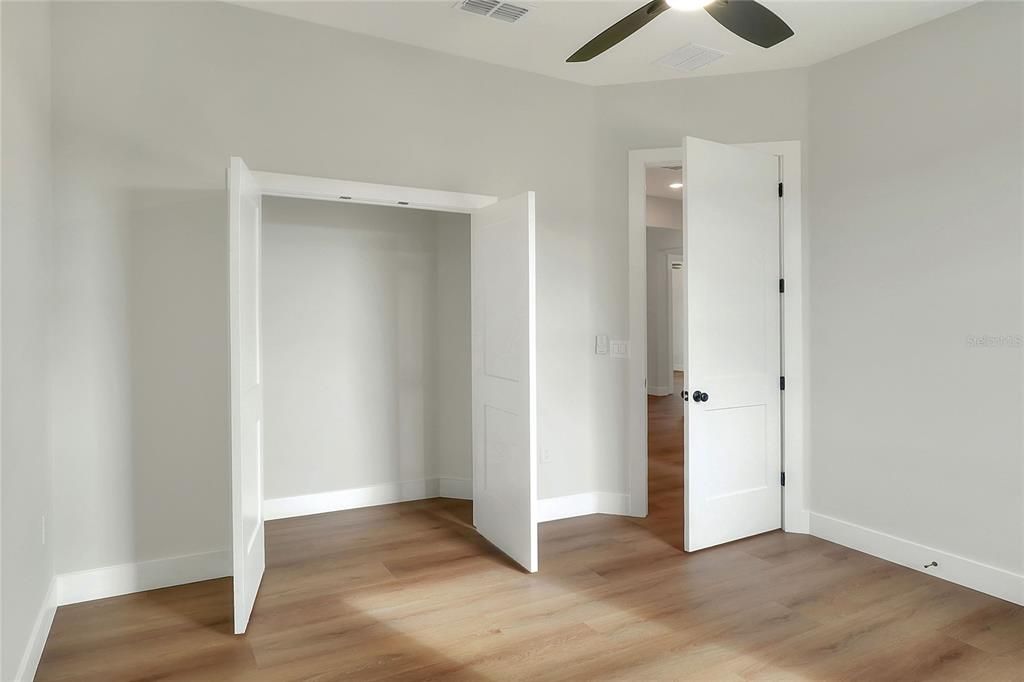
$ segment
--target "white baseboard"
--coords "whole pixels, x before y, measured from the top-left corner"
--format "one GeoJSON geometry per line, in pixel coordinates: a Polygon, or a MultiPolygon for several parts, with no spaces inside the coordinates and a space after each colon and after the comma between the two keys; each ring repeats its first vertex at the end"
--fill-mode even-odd
{"type": "Polygon", "coordinates": [[[597,513],[619,515],[629,515],[629,496],[622,493],[596,492],[589,492],[566,496],[538,499],[538,522],[550,521],[597,513]]]}
{"type": "MultiPolygon", "coordinates": [[[[50,605],[47,611],[42,612],[35,631],[41,633],[35,658],[26,653],[26,660],[37,663],[56,606],[76,603],[228,576],[232,574],[231,551],[220,551],[105,567],[58,575],[47,598],[50,605]]],[[[457,478],[435,478],[310,495],[266,500],[264,509],[267,520],[441,496],[463,499],[472,498],[472,480],[457,478]]],[[[538,521],[548,521],[598,513],[628,515],[628,495],[620,493],[593,492],[539,500],[538,521]]]]}
{"type": "Polygon", "coordinates": [[[438,497],[447,497],[461,499],[472,499],[472,483],[471,479],[446,478],[427,478],[310,494],[264,500],[264,519],[271,520],[288,518],[438,497]]]}
{"type": "Polygon", "coordinates": [[[821,514],[810,513],[810,533],[815,536],[949,581],[1024,606],[1024,575],[1018,574],[865,527],[821,514]],[[928,569],[923,567],[934,560],[939,565],[928,569]]]}
{"type": "Polygon", "coordinates": [[[369,486],[288,497],[268,499],[264,503],[264,519],[271,520],[295,517],[423,499],[439,496],[439,479],[419,479],[415,480],[385,483],[369,486]]]}
{"type": "Polygon", "coordinates": [[[663,397],[669,395],[673,392],[673,387],[655,386],[649,386],[647,390],[648,395],[663,397]]]}
{"type": "Polygon", "coordinates": [[[117,565],[57,575],[57,604],[63,605],[223,577],[232,576],[232,559],[230,550],[174,557],[136,563],[117,565]]]}
{"type": "Polygon", "coordinates": [[[473,496],[473,484],[472,479],[442,477],[438,479],[439,483],[439,496],[445,498],[472,500],[473,496]]]}
{"type": "MultiPolygon", "coordinates": [[[[221,551],[104,567],[59,575],[56,579],[54,603],[60,605],[76,603],[232,575],[231,551],[221,551]]],[[[270,520],[442,496],[463,499],[472,499],[472,480],[457,478],[432,478],[315,494],[266,500],[264,505],[265,519],[270,520]]]]}
{"type": "Polygon", "coordinates": [[[28,643],[19,663],[14,682],[30,682],[34,679],[41,657],[54,617],[57,604],[57,577],[51,581],[33,627],[28,643]]]}

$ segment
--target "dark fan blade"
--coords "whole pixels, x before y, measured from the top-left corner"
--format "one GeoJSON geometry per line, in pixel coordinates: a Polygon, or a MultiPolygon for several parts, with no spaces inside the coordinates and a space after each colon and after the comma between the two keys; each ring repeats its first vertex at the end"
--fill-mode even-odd
{"type": "Polygon", "coordinates": [[[769,48],[794,35],[793,30],[781,19],[771,11],[754,0],[717,0],[704,9],[723,26],[745,40],[765,48],[769,48]]]}
{"type": "Polygon", "coordinates": [[[568,58],[566,62],[586,62],[614,46],[644,26],[670,7],[665,0],[654,0],[628,15],[598,35],[578,50],[568,58]]]}

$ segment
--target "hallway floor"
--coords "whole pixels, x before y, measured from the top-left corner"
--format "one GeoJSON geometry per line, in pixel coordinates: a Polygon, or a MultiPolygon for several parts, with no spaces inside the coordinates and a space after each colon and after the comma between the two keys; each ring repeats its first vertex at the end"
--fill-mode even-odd
{"type": "Polygon", "coordinates": [[[674,391],[666,396],[648,396],[648,510],[647,527],[667,542],[681,550],[683,546],[683,414],[684,402],[681,396],[684,382],[682,372],[674,372],[674,391]]]}

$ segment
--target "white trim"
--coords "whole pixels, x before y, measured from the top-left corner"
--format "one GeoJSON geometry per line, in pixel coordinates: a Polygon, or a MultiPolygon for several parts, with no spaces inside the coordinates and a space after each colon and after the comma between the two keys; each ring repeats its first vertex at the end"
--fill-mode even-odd
{"type": "Polygon", "coordinates": [[[435,478],[382,483],[368,486],[265,500],[264,509],[264,520],[273,520],[340,511],[437,497],[439,493],[439,481],[435,478]]]}
{"type": "Polygon", "coordinates": [[[1024,575],[1015,573],[879,531],[821,514],[810,513],[810,533],[815,536],[913,569],[1017,604],[1024,605],[1024,575]],[[939,566],[923,568],[934,560],[939,566]]]}
{"type": "Polygon", "coordinates": [[[588,492],[565,496],[539,499],[537,503],[537,514],[538,522],[544,522],[592,514],[628,515],[629,505],[629,499],[627,495],[621,493],[601,492],[588,492]]]}
{"type": "Polygon", "coordinates": [[[439,477],[439,489],[438,496],[444,498],[468,500],[472,500],[473,496],[473,492],[472,479],[443,477],[439,477]]]}
{"type": "MultiPolygon", "coordinates": [[[[665,304],[663,312],[666,318],[667,335],[666,340],[669,364],[660,377],[647,377],[647,395],[658,397],[668,396],[674,392],[675,377],[673,372],[678,371],[675,367],[674,338],[675,314],[672,288],[671,263],[676,262],[685,262],[681,252],[682,246],[676,246],[665,249],[660,249],[659,253],[664,257],[667,289],[665,293],[665,304]],[[651,385],[652,379],[661,382],[669,382],[651,385]]],[[[643,350],[649,358],[651,351],[645,342],[643,350]]],[[[649,306],[649,302],[645,296],[645,305],[649,306]]]]}
{"type": "MultiPolygon", "coordinates": [[[[6,669],[6,660],[10,653],[5,651],[4,642],[4,630],[2,612],[2,608],[0,608],[0,677],[6,669]]],[[[0,606],[4,603],[3,598],[4,589],[3,570],[4,563],[3,556],[3,524],[0,522],[0,606]]],[[[3,229],[3,211],[0,209],[0,284],[3,280],[2,273],[2,237],[5,233],[3,229]]],[[[0,390],[0,464],[4,461],[2,446],[4,440],[2,436],[3,427],[2,420],[2,390],[0,390]]],[[[3,319],[2,304],[0,304],[0,355],[2,359],[3,319]]],[[[0,465],[0,510],[3,510],[2,497],[3,487],[2,483],[3,477],[2,472],[4,467],[0,465]]],[[[0,162],[0,198],[3,194],[2,165],[0,162]]],[[[50,131],[50,150],[52,155],[52,109],[51,107],[50,131]]],[[[3,364],[0,360],[0,387],[2,387],[3,364]]],[[[0,10],[0,36],[2,36],[2,20],[3,12],[0,10]]],[[[52,108],[52,80],[50,86],[50,105],[52,108]]],[[[51,180],[49,200],[52,206],[52,184],[51,180]]],[[[2,140],[0,140],[0,159],[4,158],[2,154],[2,140]]],[[[3,301],[2,286],[0,286],[0,303],[3,301]]],[[[2,88],[0,88],[0,105],[2,105],[2,88]]],[[[51,62],[52,66],[52,47],[50,47],[51,62]]],[[[50,171],[52,177],[53,169],[51,164],[50,171]]],[[[50,504],[52,508],[52,496],[51,496],[50,504]]],[[[0,48],[0,55],[4,54],[0,48]]]]}
{"type": "MultiPolygon", "coordinates": [[[[25,661],[32,662],[32,672],[37,664],[57,605],[64,605],[230,576],[232,569],[231,550],[220,551],[128,564],[124,564],[58,575],[53,581],[33,633],[33,646],[26,654],[21,669],[28,669],[25,661]]],[[[471,490],[471,480],[458,478],[434,478],[312,495],[266,500],[265,511],[269,512],[278,501],[283,504],[280,510],[296,501],[302,501],[304,511],[321,501],[328,503],[312,513],[339,510],[331,508],[332,500],[382,499],[379,495],[387,489],[415,493],[428,489],[432,494],[413,498],[435,497],[442,486],[453,496],[460,491],[471,490]]],[[[624,515],[628,508],[628,497],[620,493],[594,492],[538,500],[538,522],[548,521],[598,513],[624,515]]],[[[299,509],[297,502],[290,509],[299,509]]]]}
{"type": "Polygon", "coordinates": [[[472,481],[468,479],[441,477],[382,483],[368,486],[287,497],[268,499],[264,501],[264,520],[273,520],[340,511],[359,508],[440,497],[460,499],[472,499],[472,481]]]}
{"type": "Polygon", "coordinates": [[[34,679],[54,618],[57,604],[57,581],[55,577],[51,581],[38,614],[31,633],[14,678],[14,682],[29,682],[34,679]]]}
{"type": "Polygon", "coordinates": [[[674,391],[676,371],[683,371],[676,369],[675,336],[676,319],[675,298],[673,287],[673,270],[672,266],[673,262],[686,263],[683,254],[674,249],[664,251],[666,277],[667,341],[668,364],[663,379],[667,379],[669,388],[663,395],[668,395],[674,391]]]}
{"type": "Polygon", "coordinates": [[[782,393],[783,416],[783,470],[787,473],[783,499],[783,529],[789,532],[808,533],[810,525],[808,506],[810,481],[809,432],[809,358],[804,349],[808,347],[809,327],[806,323],[805,268],[802,210],[802,154],[799,140],[737,145],[774,154],[780,157],[782,181],[785,189],[782,204],[783,227],[782,246],[782,276],[785,280],[786,290],[783,299],[783,354],[782,373],[786,378],[786,390],[782,393]]]}
{"type": "MultiPolygon", "coordinates": [[[[802,192],[801,143],[797,141],[739,144],[778,155],[782,158],[782,178],[786,189],[782,203],[783,223],[783,270],[786,281],[784,332],[784,365],[787,383],[783,404],[783,453],[787,482],[784,492],[783,528],[789,532],[808,533],[809,466],[807,424],[808,395],[807,346],[808,327],[804,322],[805,299],[804,295],[805,269],[802,217],[802,192]]],[[[647,336],[646,218],[644,213],[646,193],[646,166],[675,163],[682,161],[683,147],[654,149],[630,150],[628,156],[629,339],[634,348],[646,348],[647,336]]],[[[630,516],[647,516],[647,353],[633,353],[628,361],[627,382],[628,418],[627,483],[630,516]]]]}
{"type": "Polygon", "coordinates": [[[492,196],[342,180],[259,171],[253,171],[263,195],[324,200],[342,202],[406,207],[462,213],[468,213],[496,202],[497,198],[492,196]]]}
{"type": "Polygon", "coordinates": [[[232,554],[230,550],[166,558],[134,563],[116,565],[57,575],[56,604],[64,605],[218,578],[232,576],[232,554]]]}
{"type": "MultiPolygon", "coordinates": [[[[47,597],[50,612],[42,611],[34,633],[40,631],[42,622],[48,617],[36,657],[36,664],[56,606],[76,603],[228,576],[232,575],[232,556],[229,550],[213,552],[111,566],[57,575],[47,597]]],[[[264,508],[267,520],[312,514],[437,496],[470,499],[472,487],[471,480],[459,478],[433,478],[318,494],[266,500],[264,508]]]]}
{"type": "Polygon", "coordinates": [[[679,162],[682,156],[681,148],[630,150],[628,156],[628,283],[629,330],[628,339],[637,352],[632,353],[627,361],[627,487],[629,503],[628,515],[645,518],[648,505],[647,482],[647,330],[646,167],[650,165],[679,162]]]}

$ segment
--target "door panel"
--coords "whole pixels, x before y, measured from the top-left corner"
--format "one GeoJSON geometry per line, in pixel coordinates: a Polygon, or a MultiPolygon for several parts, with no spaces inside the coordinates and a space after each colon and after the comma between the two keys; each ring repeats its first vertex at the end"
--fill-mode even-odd
{"type": "Polygon", "coordinates": [[[780,255],[779,159],[764,153],[692,138],[684,140],[684,216],[687,300],[687,361],[686,386],[690,397],[684,408],[685,512],[684,549],[692,551],[781,527],[781,490],[780,301],[779,297],[780,255]],[[694,399],[707,393],[707,401],[694,399]]]}
{"type": "Polygon", "coordinates": [[[262,436],[263,408],[260,332],[261,202],[261,195],[257,183],[242,159],[233,156],[229,170],[229,262],[231,378],[232,532],[234,611],[234,630],[237,635],[245,632],[264,571],[265,563],[264,549],[262,436]]]}
{"type": "Polygon", "coordinates": [[[474,523],[480,534],[530,572],[538,570],[536,509],[537,483],[536,319],[535,282],[535,203],[532,191],[475,211],[472,217],[472,305],[473,453],[474,523]]]}

